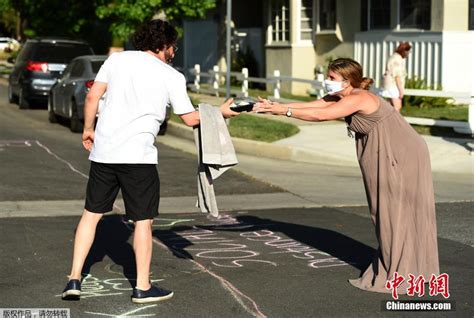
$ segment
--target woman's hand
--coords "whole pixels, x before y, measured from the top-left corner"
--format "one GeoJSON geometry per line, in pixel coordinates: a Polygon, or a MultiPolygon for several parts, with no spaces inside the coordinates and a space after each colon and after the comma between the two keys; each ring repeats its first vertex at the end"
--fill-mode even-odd
{"type": "Polygon", "coordinates": [[[283,115],[287,113],[288,107],[281,104],[270,101],[269,100],[258,97],[258,101],[255,105],[253,111],[253,112],[258,113],[270,113],[276,115],[283,115]]]}

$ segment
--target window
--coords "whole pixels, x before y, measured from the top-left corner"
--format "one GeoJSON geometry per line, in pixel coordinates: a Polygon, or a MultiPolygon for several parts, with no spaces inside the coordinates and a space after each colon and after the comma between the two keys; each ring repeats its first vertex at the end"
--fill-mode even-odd
{"type": "Polygon", "coordinates": [[[301,34],[300,36],[301,40],[312,40],[313,38],[313,0],[302,0],[301,3],[301,21],[300,28],[301,34]]]}
{"type": "Polygon", "coordinates": [[[369,0],[369,29],[390,29],[390,1],[386,0],[369,0]]]}
{"type": "Polygon", "coordinates": [[[470,0],[469,3],[469,23],[468,30],[474,30],[474,0],[470,0]]]}
{"type": "Polygon", "coordinates": [[[33,49],[33,44],[31,43],[26,43],[22,48],[18,55],[17,59],[15,59],[19,62],[23,62],[29,59],[32,51],[33,49]]]}
{"type": "Polygon", "coordinates": [[[73,78],[81,77],[83,74],[85,70],[84,64],[83,62],[78,60],[78,61],[75,62],[73,68],[72,66],[70,77],[73,78]]]}
{"type": "Polygon", "coordinates": [[[336,29],[336,0],[319,0],[319,31],[334,30],[336,29]]]}
{"type": "Polygon", "coordinates": [[[74,58],[78,56],[84,55],[88,55],[93,54],[92,50],[88,45],[68,43],[39,43],[36,47],[33,59],[38,61],[42,61],[52,63],[62,63],[67,64],[74,58]]]}
{"type": "Polygon", "coordinates": [[[431,27],[431,0],[400,0],[400,28],[405,29],[420,29],[429,30],[431,27]]]}
{"type": "Polygon", "coordinates": [[[97,74],[100,69],[101,66],[103,65],[104,61],[91,61],[91,66],[93,74],[97,74]]]}
{"type": "Polygon", "coordinates": [[[290,16],[289,7],[289,0],[275,0],[270,2],[271,24],[272,29],[271,42],[289,42],[290,38],[289,21],[290,16]]]}

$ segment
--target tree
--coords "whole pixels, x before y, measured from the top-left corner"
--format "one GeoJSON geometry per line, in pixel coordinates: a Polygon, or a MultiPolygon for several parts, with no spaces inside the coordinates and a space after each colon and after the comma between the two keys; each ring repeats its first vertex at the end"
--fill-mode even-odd
{"type": "Polygon", "coordinates": [[[16,23],[17,36],[22,38],[48,35],[71,36],[78,36],[82,35],[85,26],[94,22],[97,18],[95,14],[96,5],[96,1],[66,0],[0,0],[0,8],[1,12],[9,12],[10,18],[16,16],[15,23],[8,19],[5,27],[11,29],[16,23]],[[17,13],[12,15],[11,13],[17,13]]]}
{"type": "Polygon", "coordinates": [[[199,18],[204,16],[207,10],[214,8],[216,4],[216,0],[127,0],[109,0],[98,6],[96,12],[99,18],[110,18],[111,24],[110,30],[115,38],[126,41],[131,33],[143,22],[154,17],[157,14],[161,13],[165,15],[167,20],[180,24],[183,18],[199,18]]]}

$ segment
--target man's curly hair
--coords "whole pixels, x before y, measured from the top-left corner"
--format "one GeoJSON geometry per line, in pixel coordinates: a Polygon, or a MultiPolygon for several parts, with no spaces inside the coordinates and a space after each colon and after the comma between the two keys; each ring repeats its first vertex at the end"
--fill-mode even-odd
{"type": "Polygon", "coordinates": [[[176,30],[169,22],[157,19],[145,22],[133,35],[132,39],[134,47],[138,50],[145,51],[150,50],[154,52],[160,51],[177,43],[178,34],[176,30]]]}

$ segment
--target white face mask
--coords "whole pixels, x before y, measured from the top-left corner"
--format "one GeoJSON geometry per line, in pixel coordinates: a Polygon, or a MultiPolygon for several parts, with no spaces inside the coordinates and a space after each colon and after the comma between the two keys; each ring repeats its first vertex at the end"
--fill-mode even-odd
{"type": "Polygon", "coordinates": [[[325,89],[328,93],[330,95],[332,95],[343,90],[342,83],[345,81],[338,81],[324,80],[323,84],[325,89]]]}

